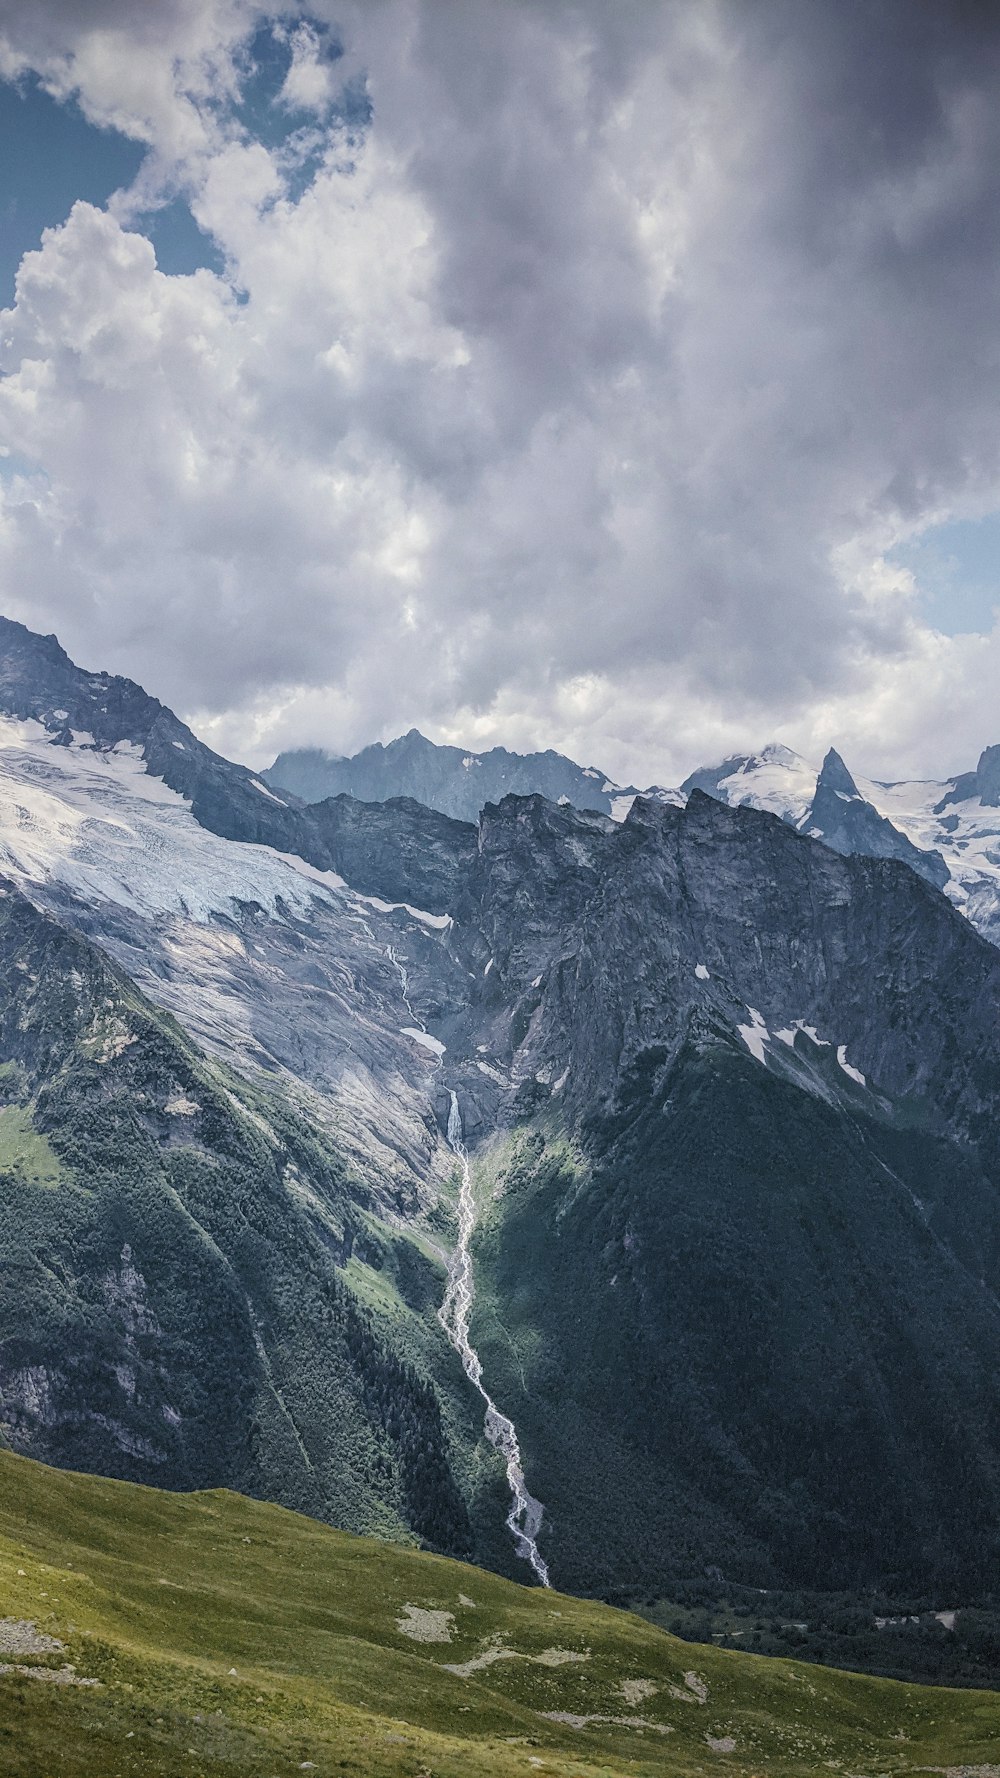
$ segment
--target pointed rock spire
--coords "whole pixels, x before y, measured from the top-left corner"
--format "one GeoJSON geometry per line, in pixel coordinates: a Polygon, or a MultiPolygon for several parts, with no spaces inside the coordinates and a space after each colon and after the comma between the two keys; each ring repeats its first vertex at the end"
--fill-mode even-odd
{"type": "Polygon", "coordinates": [[[856,797],[860,795],[856,784],[840,754],[831,746],[825,757],[817,783],[817,791],[821,788],[837,792],[848,797],[856,797]]]}

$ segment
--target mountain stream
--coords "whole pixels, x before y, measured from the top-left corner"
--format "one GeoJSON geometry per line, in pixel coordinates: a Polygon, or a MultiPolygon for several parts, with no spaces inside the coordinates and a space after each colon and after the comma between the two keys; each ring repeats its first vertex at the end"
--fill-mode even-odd
{"type": "Polygon", "coordinates": [[[517,1433],[513,1422],[500,1412],[483,1384],[481,1360],[469,1340],[469,1323],[474,1294],[473,1268],[469,1244],[477,1221],[468,1157],[463,1138],[463,1126],[456,1093],[451,1090],[446,1139],[462,1168],[458,1208],[459,1236],[449,1263],[447,1284],[438,1319],[462,1361],[463,1368],[486,1403],[485,1426],[486,1436],[504,1459],[512,1503],[506,1522],[513,1536],[518,1555],[529,1562],[541,1585],[550,1586],[548,1568],[536,1544],[542,1523],[544,1507],[527,1490],[517,1433]]]}

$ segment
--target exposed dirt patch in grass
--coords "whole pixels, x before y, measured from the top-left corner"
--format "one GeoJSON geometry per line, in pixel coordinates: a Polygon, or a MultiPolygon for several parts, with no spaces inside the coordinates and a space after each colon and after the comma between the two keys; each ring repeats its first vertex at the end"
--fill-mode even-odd
{"type": "Polygon", "coordinates": [[[64,1644],[57,1639],[38,1631],[33,1621],[23,1619],[5,1618],[0,1620],[0,1654],[25,1656],[63,1652],[64,1644]]]}
{"type": "Polygon", "coordinates": [[[56,1668],[18,1664],[0,1663],[0,1676],[15,1676],[48,1682],[55,1685],[88,1688],[98,1687],[101,1683],[96,1678],[80,1677],[72,1666],[66,1665],[56,1668]]]}
{"type": "Polygon", "coordinates": [[[658,1689],[657,1685],[651,1680],[639,1678],[637,1679],[627,1679],[622,1681],[619,1688],[626,1703],[631,1706],[640,1704],[655,1694],[658,1689]]]}
{"type": "Polygon", "coordinates": [[[447,1643],[451,1641],[455,1619],[453,1613],[442,1610],[423,1608],[407,1603],[402,1608],[404,1616],[396,1620],[396,1626],[400,1633],[415,1641],[423,1643],[447,1643]]]}

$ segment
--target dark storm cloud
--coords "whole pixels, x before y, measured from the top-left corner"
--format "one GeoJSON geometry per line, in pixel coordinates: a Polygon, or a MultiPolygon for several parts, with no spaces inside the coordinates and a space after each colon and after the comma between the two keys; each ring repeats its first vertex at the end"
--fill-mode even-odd
{"type": "MultiPolygon", "coordinates": [[[[659,511],[664,582],[679,580],[684,622],[700,602],[736,621],[740,610],[774,632],[824,569],[827,544],[875,513],[908,515],[996,476],[996,332],[1000,18],[971,8],[769,5],[723,8],[617,8],[614,43],[607,43],[605,8],[520,8],[521,31],[510,31],[508,14],[428,5],[386,84],[385,129],[399,144],[439,227],[441,308],[461,329],[486,342],[496,370],[483,449],[488,460],[565,403],[600,420],[609,384],[631,372],[643,381],[644,472],[662,478],[659,511]],[[657,159],[676,184],[685,247],[659,305],[652,298],[623,182],[641,202],[655,185],[657,159]],[[609,119],[651,72],[653,90],[634,137],[609,142],[609,119]],[[551,73],[570,44],[579,72],[574,106],[551,73]],[[654,164],[628,163],[633,145],[654,164]]],[[[674,603],[665,584],[632,602],[639,623],[674,603]]]]}

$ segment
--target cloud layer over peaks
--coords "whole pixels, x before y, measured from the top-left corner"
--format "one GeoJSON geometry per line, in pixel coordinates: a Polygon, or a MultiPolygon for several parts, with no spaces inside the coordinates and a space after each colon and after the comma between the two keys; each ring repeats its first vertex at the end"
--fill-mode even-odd
{"type": "Polygon", "coordinates": [[[726,4],[376,0],[263,15],[240,0],[105,0],[82,11],[67,0],[0,3],[0,71],[28,76],[149,146],[136,186],[99,210],[82,203],[22,261],[15,307],[1,317],[0,437],[8,450],[0,516],[4,608],[59,635],[80,658],[139,676],[231,751],[259,760],[294,741],[350,748],[417,723],[443,739],[558,746],[628,777],[674,779],[699,760],[776,734],[813,753],[833,739],[867,770],[943,772],[968,764],[993,734],[998,636],[940,636],[923,618],[919,586],[885,552],[930,525],[1000,507],[1000,369],[995,320],[1000,280],[1000,21],[973,6],[726,4]],[[150,207],[181,194],[222,256],[225,272],[164,276],[141,226],[150,207]]]}

